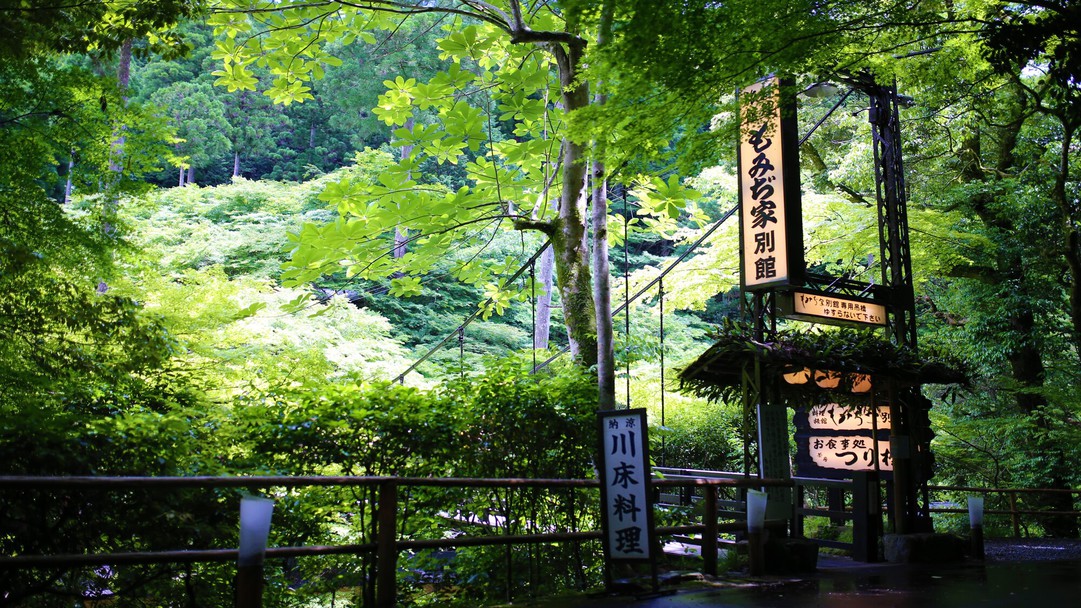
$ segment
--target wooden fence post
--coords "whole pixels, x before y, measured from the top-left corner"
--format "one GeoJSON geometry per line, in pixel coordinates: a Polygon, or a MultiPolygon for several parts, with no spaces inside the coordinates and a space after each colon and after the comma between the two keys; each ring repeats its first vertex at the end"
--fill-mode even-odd
{"type": "Polygon", "coordinates": [[[705,495],[704,516],[704,529],[701,548],[703,560],[703,569],[706,575],[717,576],[718,559],[718,487],[707,484],[704,488],[705,495]]]}
{"type": "Polygon", "coordinates": [[[261,608],[264,584],[264,569],[262,564],[238,566],[237,570],[235,594],[235,608],[261,608]]]}
{"type": "Polygon", "coordinates": [[[853,560],[864,562],[878,562],[878,542],[880,534],[881,516],[879,511],[880,499],[877,473],[870,472],[857,472],[853,474],[852,488],[853,543],[852,556],[853,560]]]}
{"type": "Polygon", "coordinates": [[[795,498],[793,506],[792,535],[795,538],[803,538],[805,531],[805,517],[802,511],[806,506],[806,487],[801,483],[797,482],[795,489],[795,498]]]}
{"type": "Polygon", "coordinates": [[[393,608],[396,604],[396,581],[398,553],[396,540],[397,532],[396,524],[397,508],[397,484],[392,480],[380,482],[377,522],[376,588],[376,605],[380,608],[393,608]]]}

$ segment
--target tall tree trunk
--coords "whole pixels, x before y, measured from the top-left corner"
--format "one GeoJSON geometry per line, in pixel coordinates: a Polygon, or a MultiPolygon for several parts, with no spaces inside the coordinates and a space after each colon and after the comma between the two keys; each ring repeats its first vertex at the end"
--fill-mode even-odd
{"type": "Polygon", "coordinates": [[[604,164],[598,160],[592,163],[593,179],[592,202],[593,242],[592,261],[594,302],[597,330],[598,357],[597,362],[599,410],[615,409],[615,368],[609,262],[607,215],[607,185],[604,164]]]}
{"type": "Polygon", "coordinates": [[[179,174],[178,187],[183,187],[185,184],[186,170],[182,165],[179,169],[179,174]]]}
{"type": "Polygon", "coordinates": [[[240,160],[239,151],[235,149],[234,154],[233,172],[232,177],[236,178],[240,176],[240,160]]]}
{"type": "MultiPolygon", "coordinates": [[[[586,189],[586,163],[584,146],[566,139],[563,143],[563,178],[558,217],[550,236],[555,253],[556,272],[568,335],[570,352],[579,363],[588,367],[595,365],[598,359],[597,328],[590,270],[585,217],[586,189]]],[[[568,113],[589,106],[588,85],[579,79],[577,72],[583,50],[580,45],[553,46],[552,51],[556,59],[563,92],[563,105],[568,113]]]]}
{"type": "Polygon", "coordinates": [[[195,170],[194,165],[189,165],[187,171],[186,184],[193,184],[195,181],[195,170]]]}
{"type": "MultiPolygon", "coordinates": [[[[125,104],[127,101],[127,90],[130,84],[130,70],[132,54],[132,39],[127,39],[122,44],[118,56],[117,79],[125,104]]],[[[121,168],[120,159],[123,153],[123,149],[126,139],[123,126],[121,126],[115,136],[112,146],[112,151],[109,162],[110,170],[115,173],[120,172],[121,168]]]]}
{"type": "MultiPolygon", "coordinates": [[[[615,367],[609,260],[607,214],[607,176],[604,162],[604,141],[594,141],[594,160],[592,166],[592,208],[593,242],[592,260],[594,304],[597,330],[598,355],[597,362],[598,384],[598,410],[615,409],[615,367]]],[[[597,47],[603,47],[609,38],[614,14],[614,0],[607,0],[603,5],[598,36],[596,41],[597,47]]],[[[607,97],[603,90],[603,83],[598,83],[594,103],[599,106],[605,104],[607,97]]]]}
{"type": "MultiPolygon", "coordinates": [[[[132,39],[127,39],[122,44],[120,50],[117,71],[117,76],[123,103],[127,103],[127,90],[130,83],[130,67],[132,55],[132,39]]],[[[114,183],[120,182],[120,174],[123,169],[123,157],[126,138],[124,133],[126,126],[120,125],[114,135],[109,158],[109,171],[114,174],[114,183]]],[[[106,235],[111,235],[115,233],[116,220],[119,204],[118,194],[110,192],[106,195],[103,213],[103,229],[106,235]]]]}

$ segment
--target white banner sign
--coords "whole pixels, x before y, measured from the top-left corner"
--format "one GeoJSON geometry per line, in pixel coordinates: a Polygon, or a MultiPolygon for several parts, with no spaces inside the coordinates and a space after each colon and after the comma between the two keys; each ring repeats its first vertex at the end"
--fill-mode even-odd
{"type": "MultiPolygon", "coordinates": [[[[875,471],[876,448],[875,441],[869,438],[844,436],[813,436],[806,439],[809,444],[809,453],[814,464],[824,468],[853,471],[875,471]]],[[[877,441],[877,456],[879,460],[878,471],[892,471],[892,456],[889,441],[877,441]]]]}
{"type": "Polygon", "coordinates": [[[601,472],[602,498],[604,502],[606,546],[610,558],[614,560],[647,560],[651,558],[652,505],[649,486],[651,476],[647,450],[645,409],[601,412],[600,417],[603,468],[601,472]]]}
{"type": "Polygon", "coordinates": [[[874,409],[845,406],[834,403],[811,406],[808,415],[808,421],[810,429],[843,430],[889,430],[891,426],[891,416],[889,406],[883,405],[878,406],[874,409]]]}
{"type": "Polygon", "coordinates": [[[803,315],[836,321],[877,325],[886,325],[886,310],[884,305],[819,294],[796,291],[793,294],[793,312],[799,315],[803,315]]]}

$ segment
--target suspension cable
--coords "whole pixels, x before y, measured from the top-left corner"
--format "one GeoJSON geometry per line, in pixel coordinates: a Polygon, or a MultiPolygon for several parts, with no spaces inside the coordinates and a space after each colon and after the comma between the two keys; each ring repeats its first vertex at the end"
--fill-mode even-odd
{"type": "MultiPolygon", "coordinates": [[[[425,361],[445,346],[451,340],[456,336],[457,329],[446,336],[419,359],[403,372],[394,379],[398,382],[403,384],[405,376],[416,369],[425,361]]],[[[534,263],[547,248],[551,245],[551,241],[546,241],[533,255],[528,261],[524,264],[508,279],[503,284],[508,284],[514,281],[521,276],[530,265],[534,263]]],[[[465,319],[460,327],[463,329],[483,313],[483,305],[465,319]]],[[[485,305],[492,303],[495,298],[489,298],[485,303],[485,305]]]]}
{"type": "MultiPolygon", "coordinates": [[[[658,283],[659,317],[660,359],[660,396],[661,426],[663,430],[666,426],[665,407],[665,337],[664,314],[664,296],[663,277],[658,283]]],[[[662,431],[661,440],[661,465],[666,467],[666,441],[665,435],[662,431]]]]}
{"type": "Polygon", "coordinates": [[[532,327],[531,338],[532,368],[536,370],[537,364],[537,316],[536,303],[535,261],[530,261],[530,291],[531,313],[531,321],[532,327]]]}

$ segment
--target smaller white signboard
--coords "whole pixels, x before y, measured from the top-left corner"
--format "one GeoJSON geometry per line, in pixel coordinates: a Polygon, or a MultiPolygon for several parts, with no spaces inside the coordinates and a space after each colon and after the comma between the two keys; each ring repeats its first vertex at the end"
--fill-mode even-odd
{"type": "Polygon", "coordinates": [[[883,305],[840,297],[797,291],[793,291],[793,313],[801,315],[837,321],[863,324],[886,325],[886,309],[883,305]]]}
{"type": "MultiPolygon", "coordinates": [[[[809,453],[813,463],[823,468],[852,471],[875,471],[876,445],[873,439],[866,437],[840,436],[814,436],[805,439],[809,445],[809,453]]],[[[893,461],[889,441],[877,441],[878,471],[893,471],[893,461]]]]}
{"type": "Polygon", "coordinates": [[[828,403],[810,407],[808,415],[808,421],[810,429],[843,430],[889,430],[891,426],[891,417],[889,405],[878,405],[873,411],[868,407],[859,407],[845,406],[835,403],[828,403]]]}
{"type": "Polygon", "coordinates": [[[601,482],[606,552],[610,559],[639,561],[651,559],[653,523],[650,483],[651,471],[649,467],[646,414],[645,409],[602,411],[599,415],[602,465],[601,482]]]}

